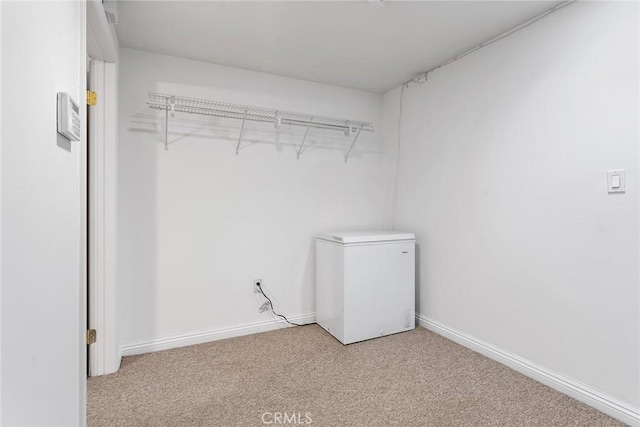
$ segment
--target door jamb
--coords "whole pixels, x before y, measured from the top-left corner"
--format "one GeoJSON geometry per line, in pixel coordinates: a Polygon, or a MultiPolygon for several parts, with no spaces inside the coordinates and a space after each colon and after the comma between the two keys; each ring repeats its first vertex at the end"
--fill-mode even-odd
{"type": "Polygon", "coordinates": [[[117,91],[116,83],[117,75],[116,64],[91,59],[90,64],[90,74],[89,78],[91,90],[97,92],[98,102],[89,109],[89,183],[88,187],[89,215],[89,299],[89,327],[96,330],[97,341],[89,347],[89,376],[96,376],[116,372],[119,368],[121,356],[117,338],[116,307],[117,247],[117,91]]]}
{"type": "Polygon", "coordinates": [[[89,377],[115,372],[120,368],[121,353],[117,336],[116,295],[117,273],[117,183],[118,165],[117,142],[117,83],[118,41],[113,26],[107,20],[101,0],[90,0],[86,2],[87,56],[91,57],[89,82],[92,90],[98,92],[98,103],[89,109],[90,128],[86,139],[89,145],[88,196],[89,215],[88,240],[88,288],[89,296],[86,303],[89,311],[88,322],[89,327],[97,331],[96,343],[88,347],[89,377]]]}

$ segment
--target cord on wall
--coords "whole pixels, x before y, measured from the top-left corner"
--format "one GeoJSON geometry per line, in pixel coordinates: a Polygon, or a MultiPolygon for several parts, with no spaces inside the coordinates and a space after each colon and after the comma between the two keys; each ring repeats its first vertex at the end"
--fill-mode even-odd
{"type": "Polygon", "coordinates": [[[391,225],[391,229],[394,230],[395,226],[397,206],[398,180],[399,180],[400,157],[401,145],[401,125],[403,105],[404,92],[409,83],[403,83],[400,94],[400,105],[397,126],[397,140],[396,159],[394,173],[393,185],[392,208],[391,225]]]}
{"type": "Polygon", "coordinates": [[[419,74],[412,79],[408,80],[405,84],[414,83],[426,83],[429,73],[452,63],[482,48],[492,44],[513,34],[529,26],[552,13],[553,13],[577,1],[578,0],[569,0],[561,3],[524,22],[488,40],[454,57],[449,59],[430,69],[419,74]]]}
{"type": "Polygon", "coordinates": [[[267,300],[259,309],[260,312],[266,311],[270,307],[274,315],[283,319],[291,325],[296,326],[305,326],[305,324],[300,324],[289,321],[285,316],[276,312],[273,306],[272,300],[267,296],[262,287],[260,282],[256,282],[255,285],[259,292],[259,293],[263,295],[267,300]]]}
{"type": "Polygon", "coordinates": [[[438,69],[457,61],[470,54],[482,48],[492,44],[513,34],[529,26],[552,13],[557,11],[577,1],[578,0],[570,0],[559,4],[524,22],[472,48],[433,67],[426,71],[419,73],[418,75],[402,84],[399,101],[400,105],[399,112],[397,130],[397,141],[396,160],[394,176],[392,203],[391,230],[395,229],[397,203],[398,183],[399,177],[401,142],[401,124],[403,108],[403,102],[405,89],[412,83],[418,83],[422,84],[427,82],[429,74],[438,69]]]}

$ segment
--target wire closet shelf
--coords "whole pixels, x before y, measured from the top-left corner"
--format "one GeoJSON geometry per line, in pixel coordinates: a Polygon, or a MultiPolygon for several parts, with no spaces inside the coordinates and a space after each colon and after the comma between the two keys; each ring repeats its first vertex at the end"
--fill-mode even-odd
{"type": "Polygon", "coordinates": [[[246,121],[273,123],[275,129],[279,129],[282,124],[306,128],[303,139],[297,150],[298,160],[310,128],[315,128],[341,131],[346,138],[354,135],[349,148],[345,156],[345,162],[362,131],[369,132],[374,132],[373,123],[361,121],[319,116],[296,112],[279,110],[194,98],[158,93],[149,93],[147,103],[150,108],[165,112],[165,150],[168,150],[168,128],[169,114],[173,117],[176,112],[241,120],[241,128],[236,147],[236,154],[238,154],[244,131],[246,121]]]}

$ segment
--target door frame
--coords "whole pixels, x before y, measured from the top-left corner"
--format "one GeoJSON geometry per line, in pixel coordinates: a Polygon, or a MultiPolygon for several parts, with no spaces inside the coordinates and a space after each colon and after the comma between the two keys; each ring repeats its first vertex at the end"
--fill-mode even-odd
{"type": "Polygon", "coordinates": [[[117,64],[90,59],[89,88],[97,93],[97,104],[89,108],[88,158],[88,324],[90,328],[96,330],[96,342],[89,346],[89,376],[96,376],[116,372],[120,365],[120,352],[117,338],[116,309],[117,249],[117,119],[117,64]]]}
{"type": "Polygon", "coordinates": [[[87,141],[88,145],[88,166],[87,201],[88,205],[87,250],[88,273],[87,278],[87,319],[88,327],[96,330],[96,342],[88,347],[88,376],[96,376],[116,372],[120,367],[121,355],[117,330],[116,288],[117,284],[117,230],[117,188],[118,184],[117,113],[118,41],[113,26],[107,22],[102,2],[98,0],[88,0],[87,5],[87,55],[90,59],[88,89],[97,93],[97,103],[89,108],[87,141]]]}

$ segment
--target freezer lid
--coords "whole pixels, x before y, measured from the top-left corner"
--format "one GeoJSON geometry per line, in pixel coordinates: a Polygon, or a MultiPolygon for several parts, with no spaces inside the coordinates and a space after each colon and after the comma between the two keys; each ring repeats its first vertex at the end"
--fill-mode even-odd
{"type": "Polygon", "coordinates": [[[371,230],[367,231],[349,231],[320,233],[316,236],[319,239],[343,244],[358,243],[381,242],[415,240],[415,235],[411,233],[395,231],[371,230]]]}

